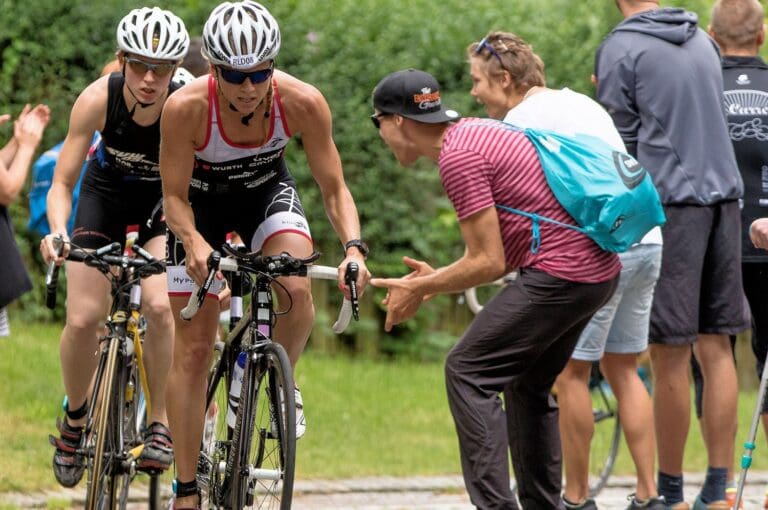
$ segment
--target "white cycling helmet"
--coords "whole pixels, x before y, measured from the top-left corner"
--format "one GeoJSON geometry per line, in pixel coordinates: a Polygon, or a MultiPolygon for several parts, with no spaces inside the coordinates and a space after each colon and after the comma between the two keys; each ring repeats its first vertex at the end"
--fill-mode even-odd
{"type": "Polygon", "coordinates": [[[182,67],[178,67],[175,72],[173,76],[172,81],[182,86],[188,84],[196,78],[191,72],[186,69],[182,67]]]}
{"type": "Polygon", "coordinates": [[[189,36],[183,21],[178,17],[169,11],[158,8],[143,7],[133,10],[120,21],[117,30],[117,39],[118,47],[125,52],[149,58],[164,60],[181,61],[187,53],[189,46],[189,36]]]}
{"type": "Polygon", "coordinates": [[[246,0],[239,2],[224,2],[213,10],[203,29],[202,53],[213,65],[220,65],[239,70],[249,69],[263,62],[274,60],[280,50],[281,38],[277,22],[265,7],[251,0],[246,0]]]}

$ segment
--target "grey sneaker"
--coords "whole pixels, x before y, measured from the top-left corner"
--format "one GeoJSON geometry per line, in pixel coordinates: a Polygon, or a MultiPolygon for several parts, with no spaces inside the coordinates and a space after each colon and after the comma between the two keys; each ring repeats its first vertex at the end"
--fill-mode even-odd
{"type": "Polygon", "coordinates": [[[296,419],[296,438],[299,439],[305,434],[306,430],[306,419],[304,414],[304,410],[303,401],[301,394],[297,387],[295,390],[296,419]]]}
{"type": "Polygon", "coordinates": [[[666,510],[667,506],[663,496],[658,496],[649,498],[641,502],[637,500],[634,494],[632,494],[627,498],[630,500],[630,504],[627,508],[627,510],[636,510],[640,509],[649,510],[666,510]]]}
{"type": "Polygon", "coordinates": [[[59,432],[59,438],[52,435],[48,436],[50,444],[55,447],[52,465],[55,477],[59,484],[65,487],[70,488],[76,486],[82,478],[85,468],[85,463],[82,455],[77,454],[77,449],[80,447],[83,431],[82,427],[71,427],[66,420],[57,419],[56,426],[59,432]]]}
{"type": "Polygon", "coordinates": [[[599,510],[593,498],[588,498],[583,501],[579,503],[573,503],[569,501],[564,498],[562,498],[566,509],[571,510],[599,510]]]}

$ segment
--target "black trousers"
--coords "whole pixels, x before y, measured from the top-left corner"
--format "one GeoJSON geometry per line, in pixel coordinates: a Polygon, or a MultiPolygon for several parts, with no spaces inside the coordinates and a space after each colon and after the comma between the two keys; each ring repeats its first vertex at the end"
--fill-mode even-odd
{"type": "Polygon", "coordinates": [[[562,478],[561,455],[557,407],[550,393],[554,381],[569,359],[582,331],[596,310],[606,303],[615,290],[618,278],[600,284],[586,284],[567,281],[537,270],[522,269],[515,282],[507,286],[485,306],[447,357],[445,370],[448,399],[458,435],[463,475],[472,503],[480,509],[518,509],[510,487],[507,447],[511,453],[520,502],[525,509],[547,509],[564,508],[560,498],[562,478]],[[499,395],[504,392],[506,415],[499,395]]]}

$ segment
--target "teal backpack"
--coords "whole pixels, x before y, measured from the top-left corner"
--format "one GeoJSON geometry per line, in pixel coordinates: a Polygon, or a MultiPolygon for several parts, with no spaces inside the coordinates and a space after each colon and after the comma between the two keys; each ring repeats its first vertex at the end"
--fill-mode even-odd
{"type": "Polygon", "coordinates": [[[579,231],[587,235],[606,251],[623,252],[636,243],[653,228],[664,224],[666,219],[658,193],[649,174],[632,156],[615,150],[608,144],[599,138],[587,135],[566,136],[552,131],[527,128],[523,129],[505,123],[506,128],[523,131],[536,149],[548,183],[558,201],[579,225],[569,225],[528,211],[524,211],[497,204],[498,209],[528,217],[532,220],[533,239],[530,251],[537,254],[540,244],[539,221],[546,221],[579,231]]]}

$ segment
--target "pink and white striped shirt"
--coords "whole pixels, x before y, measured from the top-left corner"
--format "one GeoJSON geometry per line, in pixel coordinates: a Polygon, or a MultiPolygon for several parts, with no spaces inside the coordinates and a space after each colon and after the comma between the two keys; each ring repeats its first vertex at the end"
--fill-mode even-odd
{"type": "MultiPolygon", "coordinates": [[[[444,188],[454,206],[460,221],[497,204],[545,216],[563,223],[575,225],[575,221],[559,203],[547,183],[535,149],[522,131],[516,131],[496,120],[468,118],[460,121],[446,130],[438,163],[444,188]]],[[[527,217],[499,210],[498,215],[508,269],[534,268],[566,280],[585,283],[596,283],[610,280],[620,272],[621,266],[617,255],[603,250],[585,234],[544,221],[541,222],[541,245],[537,254],[531,253],[532,221],[527,217]]]]}

